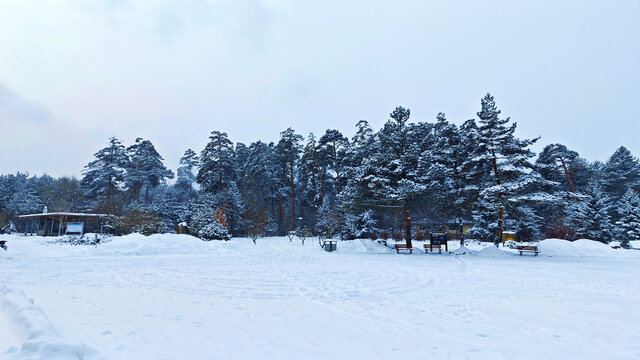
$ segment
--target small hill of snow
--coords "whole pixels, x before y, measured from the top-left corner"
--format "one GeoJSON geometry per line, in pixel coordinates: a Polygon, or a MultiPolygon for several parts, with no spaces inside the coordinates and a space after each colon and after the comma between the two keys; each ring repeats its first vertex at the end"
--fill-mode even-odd
{"type": "Polygon", "coordinates": [[[544,256],[580,257],[601,257],[624,256],[628,254],[628,250],[618,249],[613,249],[608,245],[597,241],[586,239],[580,239],[573,242],[561,239],[547,239],[540,242],[539,245],[540,254],[544,256]]]}

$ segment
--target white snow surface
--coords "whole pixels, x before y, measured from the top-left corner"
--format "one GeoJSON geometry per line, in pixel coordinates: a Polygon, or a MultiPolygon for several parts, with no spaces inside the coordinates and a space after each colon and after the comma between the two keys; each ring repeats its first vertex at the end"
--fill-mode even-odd
{"type": "MultiPolygon", "coordinates": [[[[370,240],[338,241],[336,253],[323,252],[316,239],[307,239],[303,247],[298,239],[278,238],[259,239],[255,246],[250,239],[204,242],[187,235],[155,235],[147,237],[137,234],[113,238],[98,246],[43,245],[45,238],[0,235],[1,240],[8,240],[8,251],[0,251],[0,359],[364,359],[632,359],[640,357],[637,327],[640,322],[640,278],[636,275],[640,264],[640,251],[617,249],[590,240],[568,241],[551,239],[539,242],[540,256],[519,256],[512,250],[467,243],[466,255],[425,254],[419,241],[413,254],[397,254],[391,249],[370,240]]],[[[450,251],[459,247],[453,241],[450,251]]]]}

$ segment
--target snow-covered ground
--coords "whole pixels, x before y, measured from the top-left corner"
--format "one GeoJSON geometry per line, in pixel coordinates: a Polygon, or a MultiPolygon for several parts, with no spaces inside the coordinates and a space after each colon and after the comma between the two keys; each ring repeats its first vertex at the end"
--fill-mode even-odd
{"type": "Polygon", "coordinates": [[[640,251],[615,249],[586,240],[570,243],[560,240],[542,241],[540,257],[524,256],[471,244],[472,254],[452,255],[398,254],[370,240],[338,242],[338,252],[326,253],[311,239],[305,245],[283,238],[259,239],[257,246],[247,239],[234,239],[228,242],[206,242],[184,235],[128,235],[97,246],[42,245],[43,237],[0,236],[8,242],[8,252],[0,251],[0,359],[427,359],[640,359],[640,275],[640,251]]]}

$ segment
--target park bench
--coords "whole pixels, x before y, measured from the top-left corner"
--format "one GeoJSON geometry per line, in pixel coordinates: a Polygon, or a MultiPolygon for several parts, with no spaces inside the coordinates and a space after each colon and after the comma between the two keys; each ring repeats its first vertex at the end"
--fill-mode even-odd
{"type": "Polygon", "coordinates": [[[433,252],[434,250],[438,250],[439,255],[440,254],[442,253],[442,249],[444,248],[448,251],[446,244],[424,244],[423,246],[425,250],[425,253],[433,252]]]}
{"type": "Polygon", "coordinates": [[[394,248],[398,254],[401,250],[403,251],[407,251],[410,253],[412,253],[413,249],[412,247],[409,247],[405,244],[396,244],[395,243],[394,248]]]}
{"type": "Polygon", "coordinates": [[[7,244],[6,246],[7,241],[0,241],[0,248],[5,249],[3,250],[7,251],[7,244]]]}
{"type": "Polygon", "coordinates": [[[518,253],[522,256],[524,252],[530,252],[534,253],[535,256],[538,256],[538,247],[534,245],[533,246],[529,245],[520,245],[516,247],[516,250],[520,252],[518,253]]]}

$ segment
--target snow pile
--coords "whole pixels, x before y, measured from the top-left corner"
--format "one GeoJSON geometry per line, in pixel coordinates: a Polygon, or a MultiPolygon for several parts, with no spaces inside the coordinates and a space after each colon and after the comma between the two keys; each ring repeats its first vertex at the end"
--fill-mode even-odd
{"type": "Polygon", "coordinates": [[[139,255],[159,255],[182,254],[196,254],[206,252],[211,252],[213,242],[205,242],[195,237],[189,235],[169,234],[157,234],[146,236],[138,233],[134,233],[124,236],[112,237],[110,241],[99,245],[90,251],[91,255],[104,256],[139,255]]]}
{"type": "Polygon", "coordinates": [[[26,340],[20,349],[13,347],[6,352],[7,359],[23,359],[38,360],[53,359],[60,360],[97,359],[97,352],[84,344],[73,343],[62,339],[39,307],[35,306],[32,300],[27,298],[23,291],[11,290],[3,285],[0,289],[0,310],[7,314],[9,319],[22,333],[26,340]]]}
{"type": "Polygon", "coordinates": [[[368,239],[354,239],[356,240],[344,241],[337,241],[337,251],[341,253],[391,253],[395,251],[375,241],[368,239]]]}
{"type": "Polygon", "coordinates": [[[474,255],[485,257],[500,257],[509,255],[508,253],[502,250],[495,246],[488,246],[483,249],[479,251],[471,253],[474,255]]]}
{"type": "Polygon", "coordinates": [[[612,248],[608,245],[600,242],[587,239],[582,239],[572,242],[560,239],[547,239],[539,242],[539,250],[541,255],[548,256],[579,257],[602,257],[623,256],[627,254],[626,250],[617,250],[612,248]]]}

